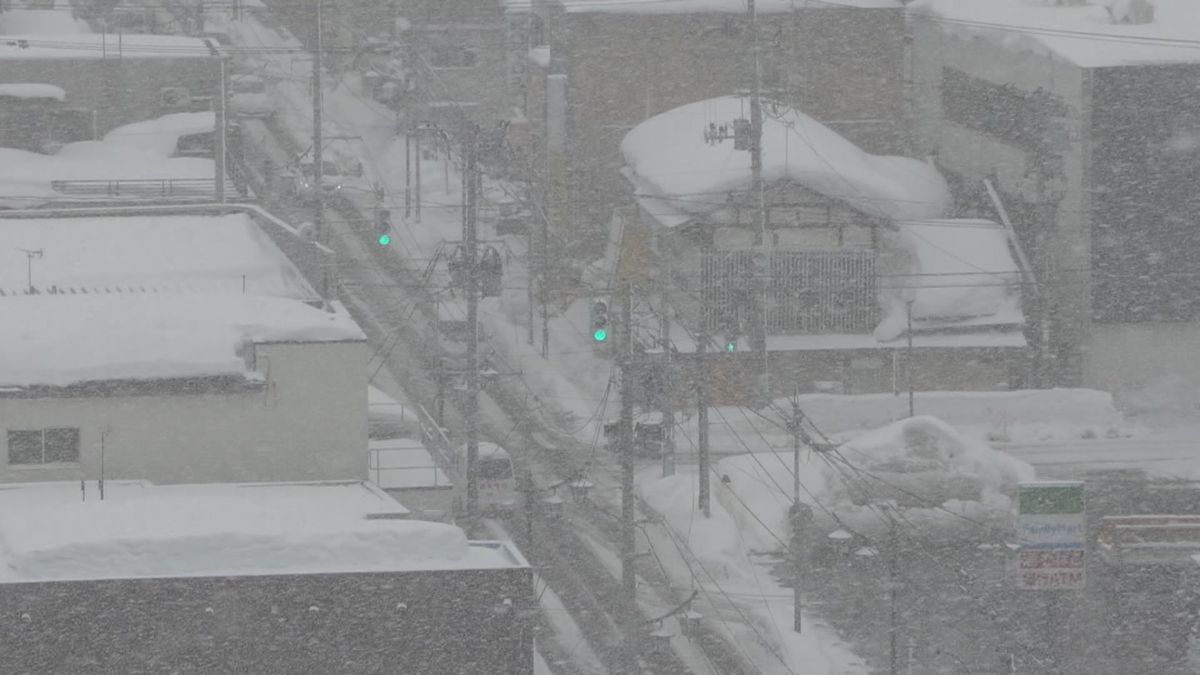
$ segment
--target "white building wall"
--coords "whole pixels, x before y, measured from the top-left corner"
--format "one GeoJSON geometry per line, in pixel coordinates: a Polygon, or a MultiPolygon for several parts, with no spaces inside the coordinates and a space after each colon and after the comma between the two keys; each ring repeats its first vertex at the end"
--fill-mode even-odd
{"type": "Polygon", "coordinates": [[[144,479],[159,483],[366,479],[367,409],[366,342],[261,344],[255,347],[256,369],[267,378],[262,390],[247,393],[26,399],[0,398],[0,429],[79,428],[81,433],[80,464],[47,466],[10,466],[7,461],[7,432],[0,439],[0,482],[94,479],[100,476],[101,446],[106,479],[144,479]]]}

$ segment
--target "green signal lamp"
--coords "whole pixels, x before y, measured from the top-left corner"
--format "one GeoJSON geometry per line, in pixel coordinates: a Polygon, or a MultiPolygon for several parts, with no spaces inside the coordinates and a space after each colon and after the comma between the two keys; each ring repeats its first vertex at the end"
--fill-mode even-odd
{"type": "Polygon", "coordinates": [[[594,340],[599,343],[606,341],[608,336],[607,330],[603,328],[599,328],[594,331],[593,336],[594,340]]]}
{"type": "Polygon", "coordinates": [[[391,238],[389,234],[384,234],[379,236],[377,241],[380,246],[387,246],[390,244],[391,238]]]}
{"type": "Polygon", "coordinates": [[[725,349],[726,353],[734,353],[736,350],[736,343],[733,341],[728,341],[725,345],[725,349]]]}

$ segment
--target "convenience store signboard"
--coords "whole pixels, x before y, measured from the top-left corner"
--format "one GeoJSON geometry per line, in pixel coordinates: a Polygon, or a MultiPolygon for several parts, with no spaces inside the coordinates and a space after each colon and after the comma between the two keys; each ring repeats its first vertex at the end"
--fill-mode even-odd
{"type": "Polygon", "coordinates": [[[1018,486],[1018,513],[1017,530],[1020,546],[1017,563],[1017,584],[1019,588],[1038,590],[1071,590],[1084,588],[1086,564],[1086,524],[1082,481],[1038,481],[1022,483],[1018,486]]]}

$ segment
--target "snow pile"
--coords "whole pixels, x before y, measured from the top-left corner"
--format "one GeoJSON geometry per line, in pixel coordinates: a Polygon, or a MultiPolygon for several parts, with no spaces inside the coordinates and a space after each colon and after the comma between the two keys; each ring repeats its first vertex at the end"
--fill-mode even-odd
{"type": "MultiPolygon", "coordinates": [[[[33,285],[45,294],[53,286],[64,292],[100,292],[137,289],[159,291],[218,291],[294,298],[308,300],[315,295],[300,273],[250,217],[242,213],[217,216],[199,215],[0,219],[0,249],[43,250],[43,256],[33,261],[33,285]]],[[[26,264],[0,265],[0,293],[23,293],[28,283],[26,264]]]]}
{"type": "Polygon", "coordinates": [[[909,11],[923,15],[936,22],[942,30],[972,38],[981,36],[998,42],[1010,48],[1057,55],[1082,67],[1110,67],[1156,63],[1200,63],[1200,49],[1196,48],[1196,27],[1200,25],[1200,4],[1192,0],[1152,0],[1155,8],[1153,22],[1138,25],[1114,24],[1105,3],[1074,4],[1023,0],[917,0],[909,5],[909,11]]]}
{"type": "Polygon", "coordinates": [[[125,125],[112,130],[103,139],[105,144],[135,148],[161,158],[169,158],[174,154],[180,137],[199,133],[212,132],[216,129],[215,113],[211,111],[173,113],[157,118],[125,125]]]}
{"type": "Polygon", "coordinates": [[[1011,497],[1018,481],[1034,479],[1034,470],[1030,465],[960,433],[941,420],[927,416],[918,416],[901,421],[859,437],[841,446],[840,453],[853,468],[841,473],[843,479],[834,481],[829,503],[862,505],[890,501],[909,507],[929,508],[956,502],[978,502],[986,508],[1006,512],[1011,505],[1011,497]]]}
{"type": "Polygon", "coordinates": [[[23,581],[77,580],[82,579],[349,572],[474,567],[484,561],[472,553],[463,530],[447,524],[390,519],[369,519],[337,507],[329,500],[314,500],[298,495],[291,498],[170,493],[159,488],[141,499],[57,503],[39,508],[37,518],[29,518],[25,509],[5,509],[0,518],[0,574],[23,581]]]}
{"type": "Polygon", "coordinates": [[[52,181],[170,180],[214,180],[215,170],[213,160],[205,158],[164,158],[139,150],[95,141],[67,144],[57,155],[49,155],[8,148],[0,148],[0,206],[20,208],[43,203],[50,199],[64,197],[51,186],[52,181]]]}
{"type": "MultiPolygon", "coordinates": [[[[747,8],[743,0],[561,0],[567,13],[602,13],[636,15],[650,15],[696,13],[721,13],[744,14],[747,8]]],[[[900,0],[821,0],[817,2],[798,2],[794,0],[758,0],[755,11],[762,14],[785,13],[798,9],[845,8],[868,9],[895,9],[904,6],[900,0]]],[[[507,0],[506,5],[511,8],[529,6],[531,0],[507,0]]]]}
{"type": "Polygon", "coordinates": [[[893,261],[880,286],[881,321],[873,333],[880,342],[892,341],[906,333],[910,300],[914,332],[966,327],[1010,327],[1024,323],[1020,305],[1020,270],[1009,248],[1007,232],[1003,226],[983,220],[944,220],[899,223],[897,231],[886,234],[883,257],[886,265],[889,258],[893,261]]]}
{"type": "MultiPolygon", "coordinates": [[[[935,219],[943,216],[950,203],[949,187],[938,171],[927,163],[906,157],[869,155],[829,128],[802,113],[782,108],[778,115],[763,114],[763,178],[769,182],[788,179],[831,198],[841,200],[864,213],[893,220],[935,219]]],[[[675,210],[679,215],[664,214],[665,225],[677,225],[721,208],[723,199],[713,196],[747,189],[751,185],[750,152],[735,150],[732,141],[709,144],[702,137],[709,124],[726,125],[748,114],[746,100],[732,95],[688,104],[643,121],[626,135],[620,147],[627,164],[627,173],[640,195],[649,198],[652,211],[675,210]]]]}
{"type": "Polygon", "coordinates": [[[0,97],[9,97],[23,99],[30,99],[47,98],[62,101],[66,98],[66,91],[56,85],[36,83],[6,83],[0,85],[0,97]]]}
{"type": "Polygon", "coordinates": [[[234,294],[96,294],[13,297],[2,300],[6,320],[0,323],[0,384],[7,386],[65,386],[81,382],[120,379],[152,379],[246,374],[249,369],[242,355],[246,343],[274,341],[318,342],[366,339],[348,314],[324,312],[294,300],[234,294]]]}

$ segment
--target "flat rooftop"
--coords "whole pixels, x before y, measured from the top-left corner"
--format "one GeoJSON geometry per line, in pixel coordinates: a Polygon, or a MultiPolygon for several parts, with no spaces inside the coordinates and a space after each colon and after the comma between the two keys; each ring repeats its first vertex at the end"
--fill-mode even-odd
{"type": "Polygon", "coordinates": [[[1054,3],[1023,0],[917,0],[908,6],[909,11],[934,21],[946,32],[995,40],[1014,50],[1024,50],[1052,54],[1085,68],[1181,63],[1200,63],[1200,3],[1195,0],[1153,0],[1156,18],[1150,23],[1134,25],[1112,23],[1103,2],[1059,6],[1054,3]]]}
{"type": "Polygon", "coordinates": [[[214,58],[218,57],[201,38],[173,35],[99,33],[82,33],[50,34],[39,33],[0,35],[0,59],[92,59],[115,58],[214,58]]]}
{"type": "Polygon", "coordinates": [[[0,583],[115,579],[274,575],[519,568],[528,564],[511,546],[496,542],[469,542],[461,529],[450,525],[404,519],[409,511],[373,485],[358,482],[179,485],[160,486],[138,481],[107,481],[102,502],[95,481],[89,481],[82,496],[79,483],[0,484],[0,583]]]}
{"type": "Polygon", "coordinates": [[[176,294],[160,293],[93,294],[21,296],[0,299],[4,320],[0,322],[0,387],[21,388],[42,386],[61,387],[90,382],[231,376],[255,377],[242,354],[247,343],[365,341],[365,335],[344,309],[328,312],[291,299],[227,293],[176,294]]]}
{"type": "Polygon", "coordinates": [[[48,293],[53,286],[66,293],[164,293],[223,292],[252,294],[311,301],[318,297],[289,259],[247,214],[217,215],[137,216],[42,218],[5,218],[0,214],[0,284],[0,303],[27,290],[29,269],[21,249],[43,253],[32,261],[32,282],[39,293],[48,293]]]}

